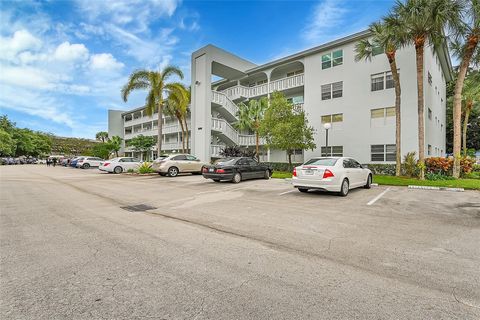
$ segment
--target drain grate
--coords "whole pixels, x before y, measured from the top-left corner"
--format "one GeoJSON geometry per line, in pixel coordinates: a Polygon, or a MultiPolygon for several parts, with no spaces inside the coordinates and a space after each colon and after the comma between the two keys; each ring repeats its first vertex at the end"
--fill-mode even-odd
{"type": "Polygon", "coordinates": [[[148,205],[144,204],[140,204],[138,205],[134,205],[121,207],[121,209],[132,212],[139,212],[156,209],[158,208],[148,205]]]}

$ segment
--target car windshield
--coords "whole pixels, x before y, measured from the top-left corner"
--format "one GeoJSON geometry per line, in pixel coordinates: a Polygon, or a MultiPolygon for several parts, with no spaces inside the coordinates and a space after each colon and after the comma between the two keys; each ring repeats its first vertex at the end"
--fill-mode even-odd
{"type": "Polygon", "coordinates": [[[214,164],[219,165],[232,165],[239,159],[237,158],[223,158],[215,161],[214,164]]]}
{"type": "Polygon", "coordinates": [[[304,163],[304,165],[310,165],[327,166],[334,166],[336,163],[338,159],[334,158],[313,158],[315,159],[311,159],[304,163]]]}

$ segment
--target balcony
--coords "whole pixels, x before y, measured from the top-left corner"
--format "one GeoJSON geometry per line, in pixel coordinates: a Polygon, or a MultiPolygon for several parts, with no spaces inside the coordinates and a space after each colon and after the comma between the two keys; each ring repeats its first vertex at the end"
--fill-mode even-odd
{"type": "Polygon", "coordinates": [[[281,91],[302,86],[304,85],[304,74],[300,74],[292,76],[272,81],[268,84],[263,84],[251,87],[247,87],[239,85],[220,91],[224,94],[231,100],[244,99],[256,97],[277,91],[281,91]]]}

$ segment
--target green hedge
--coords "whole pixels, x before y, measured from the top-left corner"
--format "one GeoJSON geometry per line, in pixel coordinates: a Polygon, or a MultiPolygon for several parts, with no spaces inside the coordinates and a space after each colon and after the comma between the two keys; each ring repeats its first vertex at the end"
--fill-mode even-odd
{"type": "Polygon", "coordinates": [[[299,166],[303,163],[292,163],[292,168],[290,168],[288,163],[286,163],[280,162],[282,163],[276,162],[262,162],[269,165],[270,165],[274,172],[275,171],[280,171],[287,172],[292,170],[293,168],[294,167],[299,166]]]}
{"type": "Polygon", "coordinates": [[[373,174],[384,175],[388,175],[395,176],[396,166],[395,164],[364,164],[363,166],[371,170],[373,174]]]}

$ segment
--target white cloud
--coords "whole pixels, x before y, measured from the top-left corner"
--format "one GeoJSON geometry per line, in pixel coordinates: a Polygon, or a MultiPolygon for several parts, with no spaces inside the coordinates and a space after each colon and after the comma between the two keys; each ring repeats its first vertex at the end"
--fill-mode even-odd
{"type": "Polygon", "coordinates": [[[343,1],[335,0],[324,0],[319,2],[314,8],[313,13],[309,19],[308,22],[303,31],[303,38],[311,43],[315,43],[321,41],[326,37],[336,36],[336,34],[332,35],[332,31],[344,22],[344,19],[348,10],[344,8],[343,1]]]}
{"type": "Polygon", "coordinates": [[[27,50],[37,50],[42,46],[42,41],[36,37],[26,30],[22,29],[14,32],[14,34],[10,37],[0,37],[0,46],[1,50],[0,57],[7,60],[13,60],[17,54],[27,50]]]}
{"type": "Polygon", "coordinates": [[[108,53],[102,53],[100,54],[95,54],[91,56],[90,61],[90,69],[95,70],[117,71],[123,68],[124,64],[120,62],[115,59],[112,54],[108,53]]]}
{"type": "Polygon", "coordinates": [[[89,51],[84,44],[71,44],[67,41],[59,45],[56,49],[54,53],[54,58],[60,61],[73,62],[79,61],[83,61],[87,60],[89,55],[89,51]]]}

